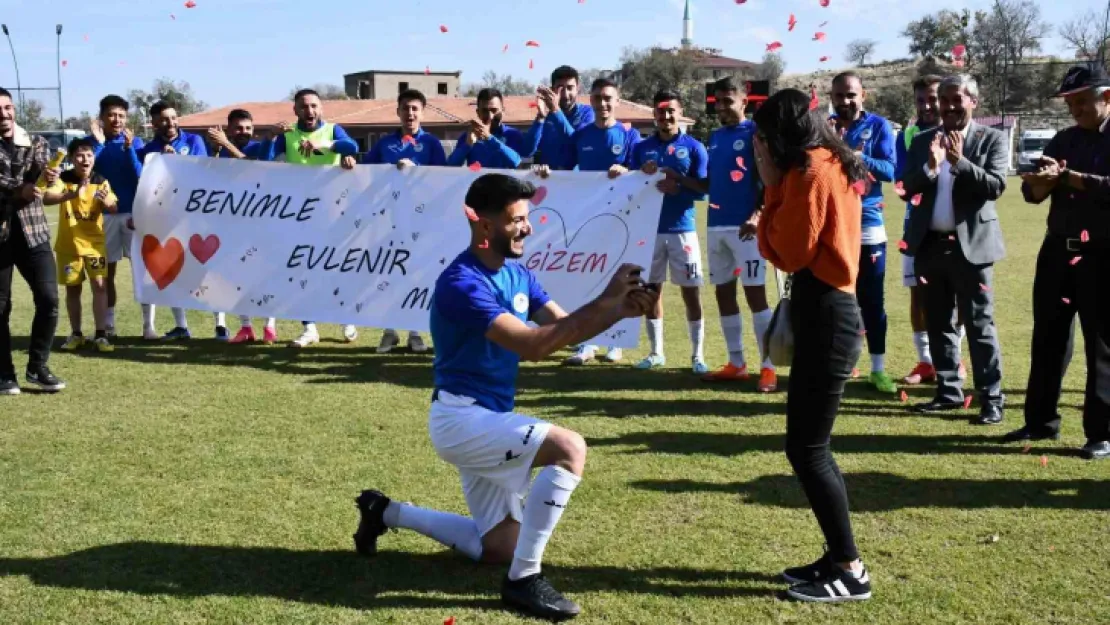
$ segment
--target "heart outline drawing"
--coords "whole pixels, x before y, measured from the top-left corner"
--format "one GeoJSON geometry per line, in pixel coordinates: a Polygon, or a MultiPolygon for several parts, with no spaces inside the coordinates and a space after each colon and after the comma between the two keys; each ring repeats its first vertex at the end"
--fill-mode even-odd
{"type": "MultiPolygon", "coordinates": [[[[565,250],[570,250],[578,237],[593,221],[609,218],[616,221],[616,225],[611,229],[609,239],[620,239],[620,232],[623,232],[623,240],[620,244],[620,250],[610,268],[603,272],[597,282],[589,287],[585,297],[588,302],[595,294],[599,287],[607,284],[616,268],[620,266],[628,247],[630,232],[628,225],[621,217],[612,213],[601,213],[593,216],[582,223],[572,235],[568,236],[566,224],[561,214],[555,209],[545,207],[532,209],[529,214],[529,221],[534,221],[537,213],[550,213],[553,217],[544,223],[553,225],[553,219],[557,219],[562,235],[561,242],[557,236],[548,242],[556,245],[561,244],[565,250]]],[[[538,241],[546,241],[548,237],[541,237],[538,241]]]]}
{"type": "Polygon", "coordinates": [[[195,259],[203,265],[217,253],[221,244],[219,237],[215,234],[211,234],[203,238],[198,234],[194,234],[190,237],[188,245],[189,250],[195,259]]]}
{"type": "Polygon", "coordinates": [[[164,245],[153,235],[148,234],[143,237],[141,251],[145,268],[159,290],[163,290],[175,281],[184,266],[185,260],[185,251],[180,241],[172,236],[167,239],[164,245]]]}

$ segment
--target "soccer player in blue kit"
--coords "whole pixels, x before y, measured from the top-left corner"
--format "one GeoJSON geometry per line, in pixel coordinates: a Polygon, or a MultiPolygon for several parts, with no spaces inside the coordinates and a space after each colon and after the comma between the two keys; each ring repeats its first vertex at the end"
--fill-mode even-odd
{"type": "MultiPolygon", "coordinates": [[[[453,151],[447,161],[447,166],[457,166],[478,164],[483,167],[503,169],[516,169],[520,164],[523,157],[531,156],[534,151],[535,134],[530,134],[534,143],[526,150],[524,134],[512,127],[502,124],[504,112],[504,97],[498,89],[486,88],[478,92],[476,99],[477,118],[470,122],[470,128],[459,138],[453,151]]],[[[541,120],[536,120],[533,126],[542,125],[541,120]]]]}
{"type": "Polygon", "coordinates": [[[505,174],[484,174],[471,185],[465,199],[471,232],[471,244],[445,269],[436,282],[430,312],[431,333],[436,346],[433,395],[429,418],[430,439],[439,456],[458,468],[471,518],[399,503],[374,490],[363,491],[356,501],[362,518],[354,539],[357,552],[370,557],[377,552],[377,540],[389,528],[409,528],[483,563],[511,565],[501,588],[504,603],[542,618],[563,619],[575,617],[581,609],[553,588],[541,572],[541,561],[547,543],[582,476],[587,451],[583,437],[572,431],[513,412],[519,361],[543,359],[562,348],[597,335],[620,320],[643,315],[655,305],[658,295],[643,284],[637,266],[622,264],[601,296],[569,315],[550,299],[533,273],[517,261],[524,253],[524,241],[532,233],[528,205],[536,190],[532,184],[505,174]],[[540,469],[529,485],[533,467],[540,469]]]}
{"type": "Polygon", "coordinates": [[[709,201],[707,243],[710,279],[714,285],[729,361],[720,368],[702,377],[708,382],[747,381],[750,376],[745,359],[742,338],[742,316],[737,300],[736,286],[738,277],[743,286],[745,297],[751,310],[756,344],[761,360],[758,388],[759,392],[774,392],[777,388],[777,375],[768,355],[763,353],[763,337],[769,326],[773,314],[768,305],[765,286],[767,261],[759,254],[756,230],[762,209],[762,187],[755,164],[754,143],[755,124],[743,118],[747,97],[746,89],[727,77],[715,82],[716,111],[722,127],[713,132],[709,141],[709,201]]]}
{"type": "Polygon", "coordinates": [[[884,286],[887,250],[887,238],[883,216],[882,182],[893,182],[896,162],[895,136],[890,124],[884,117],[863,110],[866,94],[860,75],[851,72],[843,72],[834,77],[832,83],[832,96],[835,113],[831,119],[847,144],[854,149],[866,166],[873,180],[868,193],[862,198],[863,214],[861,250],[856,293],[862,316],[871,360],[870,384],[882,393],[896,393],[898,389],[892,378],[885,372],[884,359],[886,349],[887,321],[884,302],[884,286]]]}
{"type": "Polygon", "coordinates": [[[580,76],[573,67],[563,65],[557,68],[551,73],[551,87],[538,87],[537,113],[536,122],[524,137],[525,151],[536,151],[536,164],[548,166],[551,170],[574,170],[573,157],[574,153],[572,139],[575,132],[591,125],[595,120],[595,113],[592,106],[577,103],[580,76]]]}
{"type": "MultiPolygon", "coordinates": [[[[580,171],[608,171],[611,177],[616,177],[628,171],[634,149],[641,139],[639,132],[618,122],[615,113],[620,96],[619,89],[610,79],[598,78],[591,86],[592,123],[575,132],[572,138],[570,150],[565,163],[571,169],[576,168],[580,171]]],[[[583,344],[578,347],[575,354],[564,360],[565,365],[582,365],[596,358],[609,362],[619,362],[624,355],[619,347],[609,347],[604,355],[598,355],[598,346],[583,344]]]]}
{"type": "MultiPolygon", "coordinates": [[[[708,154],[703,144],[681,130],[679,120],[682,115],[681,98],[677,92],[664,89],[653,96],[653,111],[657,132],[634,147],[631,165],[649,175],[662,171],[666,177],[656,185],[664,196],[648,282],[659,290],[669,271],[672,282],[680,287],[685,306],[692,348],[692,372],[701,375],[709,371],[704,359],[704,328],[699,288],[702,282],[701,255],[694,216],[695,202],[705,198],[705,182],[708,177],[708,154]]],[[[634,366],[642,370],[665,366],[663,340],[662,299],[646,317],[651,353],[634,366]]]]}

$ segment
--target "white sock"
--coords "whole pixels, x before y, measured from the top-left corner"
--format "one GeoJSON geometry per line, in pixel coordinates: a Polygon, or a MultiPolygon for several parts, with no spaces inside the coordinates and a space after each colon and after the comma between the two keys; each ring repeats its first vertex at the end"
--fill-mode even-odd
{"type": "Polygon", "coordinates": [[[252,327],[251,318],[249,315],[240,315],[240,322],[241,328],[248,328],[252,327]]]}
{"type": "Polygon", "coordinates": [[[310,322],[303,324],[304,332],[309,334],[318,335],[318,331],[315,323],[310,322]]]}
{"type": "Polygon", "coordinates": [[[276,318],[267,318],[265,323],[265,327],[272,330],[276,330],[276,318]]]}
{"type": "Polygon", "coordinates": [[[143,327],[144,331],[148,330],[154,332],[155,305],[147,304],[141,304],[143,323],[143,327]]]}
{"type": "Polygon", "coordinates": [[[774,369],[768,354],[763,353],[764,347],[764,337],[770,325],[773,315],[773,311],[769,308],[759,312],[752,312],[753,324],[758,346],[762,360],[762,368],[774,369]]]}
{"type": "Polygon", "coordinates": [[[871,372],[884,372],[884,354],[870,354],[871,362],[871,372]]]}
{"type": "Polygon", "coordinates": [[[434,540],[452,549],[459,551],[475,561],[480,560],[482,552],[482,541],[476,524],[473,519],[459,515],[395,502],[391,502],[384,512],[383,519],[388,527],[409,529],[434,540]]]}
{"type": "Polygon", "coordinates": [[[187,329],[188,327],[186,312],[184,308],[173,307],[171,309],[174,320],[175,327],[178,327],[187,329]]]}
{"type": "Polygon", "coordinates": [[[692,348],[692,358],[697,361],[704,361],[704,340],[705,336],[704,329],[704,320],[700,319],[695,321],[688,321],[688,326],[692,348]]]}
{"type": "Polygon", "coordinates": [[[661,319],[647,319],[646,327],[648,332],[649,340],[651,349],[651,353],[662,356],[664,354],[663,345],[663,320],[661,319]]]}
{"type": "Polygon", "coordinates": [[[215,325],[218,327],[226,327],[226,314],[222,312],[214,313],[215,325]]]}
{"type": "Polygon", "coordinates": [[[107,326],[111,327],[115,326],[115,307],[107,308],[105,322],[107,326]]]}
{"type": "Polygon", "coordinates": [[[958,328],[957,355],[957,363],[962,359],[962,349],[963,343],[966,337],[966,331],[965,326],[961,325],[958,328]]]}
{"type": "Polygon", "coordinates": [[[547,466],[536,475],[526,501],[523,516],[513,560],[508,574],[509,580],[517,580],[540,572],[543,553],[554,529],[561,517],[569,500],[571,494],[581,481],[580,477],[558,466],[547,466]]]}
{"type": "Polygon", "coordinates": [[[415,337],[419,338],[420,334],[416,331],[410,331],[409,336],[410,340],[414,337],[415,337]]]}
{"type": "Polygon", "coordinates": [[[739,313],[734,315],[724,316],[720,318],[721,329],[724,336],[729,357],[729,362],[736,367],[742,367],[745,363],[745,359],[742,341],[742,317],[739,313]]]}
{"type": "Polygon", "coordinates": [[[919,362],[927,363],[931,365],[933,361],[932,362],[928,332],[913,332],[913,340],[918,356],[919,362]]]}

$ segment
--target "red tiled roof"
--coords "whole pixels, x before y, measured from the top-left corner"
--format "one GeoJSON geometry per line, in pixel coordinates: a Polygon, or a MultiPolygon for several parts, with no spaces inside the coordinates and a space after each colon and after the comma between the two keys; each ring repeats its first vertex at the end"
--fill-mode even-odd
{"type": "MultiPolygon", "coordinates": [[[[391,127],[397,125],[396,102],[391,100],[328,100],[323,105],[325,119],[345,127],[376,126],[391,127]]],[[[200,129],[225,124],[229,111],[239,108],[249,111],[257,128],[271,127],[282,121],[295,121],[292,101],[276,102],[256,102],[240,103],[182,117],[179,121],[180,126],[187,129],[200,129]]],[[[474,98],[430,98],[424,116],[424,126],[458,125],[474,118],[475,102],[474,98]]],[[[534,102],[534,96],[505,96],[504,101],[505,111],[503,123],[514,125],[527,125],[535,118],[536,110],[529,105],[534,102]]],[[[649,106],[621,100],[616,114],[620,121],[643,125],[653,123],[653,113],[649,106]]],[[[588,97],[579,97],[579,102],[588,104],[588,97]]],[[[685,123],[693,123],[693,119],[685,119],[685,123]]]]}

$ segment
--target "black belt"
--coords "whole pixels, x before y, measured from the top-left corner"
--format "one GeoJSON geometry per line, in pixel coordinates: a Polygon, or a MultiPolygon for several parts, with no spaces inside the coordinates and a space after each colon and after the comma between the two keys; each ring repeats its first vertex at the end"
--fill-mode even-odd
{"type": "Polygon", "coordinates": [[[953,231],[947,232],[935,231],[929,230],[926,235],[926,239],[948,243],[958,243],[958,237],[957,232],[953,231]]]}
{"type": "Polygon", "coordinates": [[[1103,240],[1095,240],[1089,239],[1084,242],[1082,238],[1074,237],[1067,237],[1049,233],[1047,238],[1057,244],[1065,246],[1066,251],[1073,252],[1081,252],[1088,249],[1099,249],[1107,247],[1107,241],[1103,240]]]}

